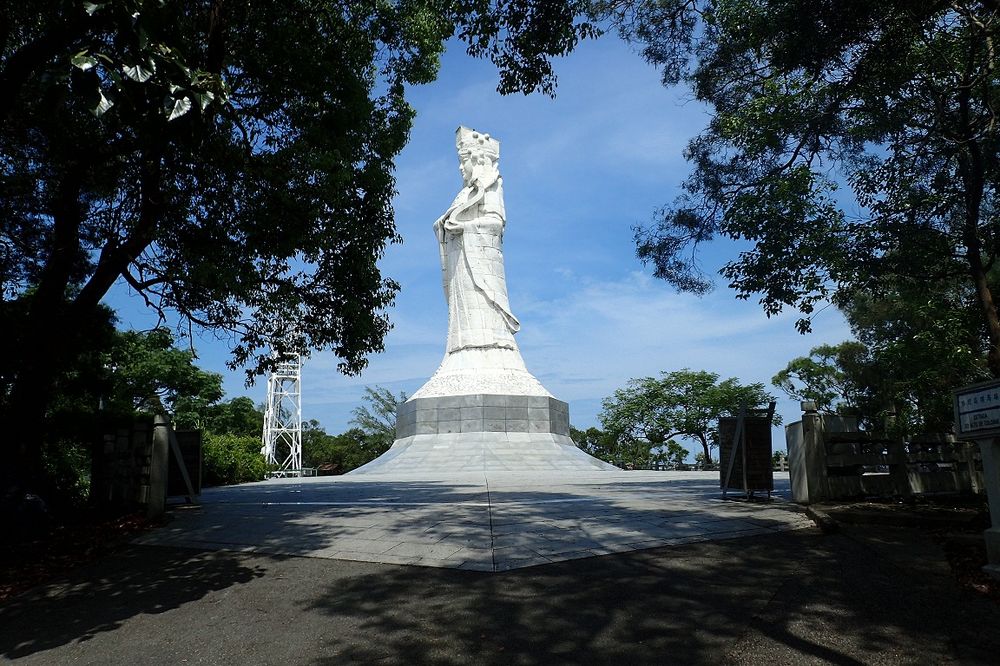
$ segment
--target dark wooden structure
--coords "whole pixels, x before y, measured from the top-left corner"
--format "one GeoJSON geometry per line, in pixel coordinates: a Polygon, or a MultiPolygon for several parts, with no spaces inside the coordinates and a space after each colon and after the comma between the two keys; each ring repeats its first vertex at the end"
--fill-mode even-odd
{"type": "Polygon", "coordinates": [[[202,487],[202,471],[203,463],[202,434],[200,430],[175,430],[174,434],[191,486],[188,486],[178,464],[177,455],[170,455],[167,479],[167,497],[181,496],[200,495],[202,487]]]}
{"type": "Polygon", "coordinates": [[[758,410],[741,408],[738,417],[724,417],[719,419],[718,427],[720,447],[720,486],[725,493],[730,490],[742,490],[748,497],[757,491],[765,491],[770,495],[774,488],[773,475],[771,430],[775,404],[771,403],[768,409],[758,410]]]}

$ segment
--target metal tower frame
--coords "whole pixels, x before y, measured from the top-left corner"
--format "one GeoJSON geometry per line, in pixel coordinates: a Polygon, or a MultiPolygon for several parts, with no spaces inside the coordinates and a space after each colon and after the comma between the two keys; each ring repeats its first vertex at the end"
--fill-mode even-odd
{"type": "Polygon", "coordinates": [[[296,354],[286,356],[279,360],[276,368],[269,376],[263,432],[263,445],[261,451],[269,464],[274,465],[276,469],[272,474],[278,476],[302,476],[302,429],[301,406],[301,356],[296,354]]]}

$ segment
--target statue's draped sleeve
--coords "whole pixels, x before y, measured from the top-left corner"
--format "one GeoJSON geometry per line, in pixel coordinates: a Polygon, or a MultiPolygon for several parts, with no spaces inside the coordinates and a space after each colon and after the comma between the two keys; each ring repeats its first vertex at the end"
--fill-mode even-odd
{"type": "MultiPolygon", "coordinates": [[[[453,292],[457,281],[454,271],[465,271],[474,288],[502,320],[508,335],[500,336],[513,342],[509,335],[520,330],[520,323],[511,311],[506,287],[501,248],[505,219],[502,188],[502,180],[494,169],[491,177],[484,182],[483,171],[474,175],[472,185],[463,188],[445,214],[435,222],[434,227],[439,244],[443,287],[450,311],[457,307],[456,300],[462,296],[453,292]],[[461,261],[449,256],[449,243],[461,243],[461,261]]],[[[463,340],[462,330],[451,331],[453,340],[463,340]]],[[[452,312],[449,319],[457,326],[461,326],[460,318],[452,312]]],[[[507,346],[508,342],[498,338],[492,342],[499,346],[507,346]]]]}

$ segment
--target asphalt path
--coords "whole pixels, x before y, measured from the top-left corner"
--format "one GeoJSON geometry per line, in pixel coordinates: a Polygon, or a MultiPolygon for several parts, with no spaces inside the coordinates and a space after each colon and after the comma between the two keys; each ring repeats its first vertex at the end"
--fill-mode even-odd
{"type": "Polygon", "coordinates": [[[938,548],[919,531],[881,527],[847,529],[831,536],[807,529],[600,556],[494,573],[317,558],[131,545],[58,581],[29,591],[0,606],[0,658],[26,664],[707,664],[734,663],[757,664],[987,664],[1000,662],[1000,612],[994,603],[958,588],[938,548]]]}

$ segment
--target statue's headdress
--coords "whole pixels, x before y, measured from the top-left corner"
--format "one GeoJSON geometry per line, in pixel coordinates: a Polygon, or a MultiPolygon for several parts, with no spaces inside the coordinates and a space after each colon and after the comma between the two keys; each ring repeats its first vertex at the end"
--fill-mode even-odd
{"type": "Polygon", "coordinates": [[[495,160],[499,157],[499,142],[488,135],[460,125],[456,132],[456,144],[459,154],[466,152],[484,154],[489,156],[495,160]]]}

